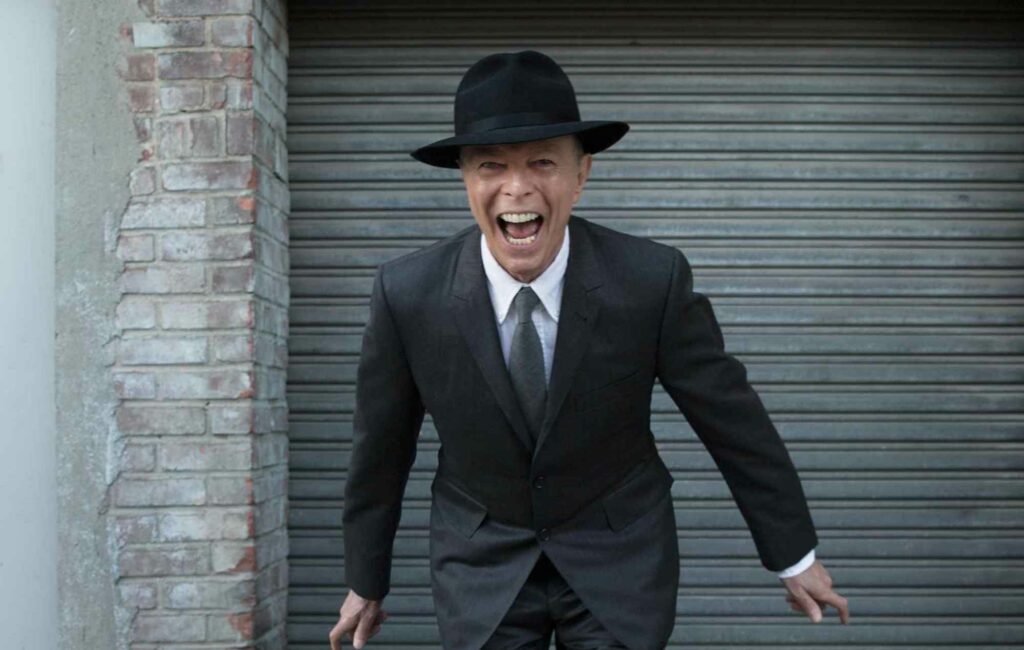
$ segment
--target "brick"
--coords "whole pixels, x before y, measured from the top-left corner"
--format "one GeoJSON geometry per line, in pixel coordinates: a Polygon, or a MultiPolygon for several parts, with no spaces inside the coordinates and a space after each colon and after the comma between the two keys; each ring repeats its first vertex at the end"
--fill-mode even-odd
{"type": "Polygon", "coordinates": [[[119,466],[122,472],[150,472],[155,469],[156,461],[156,451],[154,445],[127,444],[122,450],[119,461],[119,466]]]}
{"type": "MultiPolygon", "coordinates": [[[[257,635],[266,638],[276,625],[279,629],[285,621],[288,613],[287,604],[287,593],[282,590],[261,601],[260,607],[253,610],[257,635]]],[[[274,647],[284,647],[283,631],[280,636],[274,634],[270,636],[276,636],[279,640],[274,642],[282,644],[274,647]]]]}
{"type": "Polygon", "coordinates": [[[120,329],[150,329],[154,327],[156,322],[156,307],[151,300],[144,298],[132,298],[122,299],[117,306],[115,324],[120,329]]]}
{"type": "Polygon", "coordinates": [[[119,362],[126,365],[143,365],[192,364],[205,363],[207,359],[207,341],[205,337],[179,337],[162,335],[158,337],[138,338],[126,338],[121,340],[119,346],[119,362]]]}
{"type": "Polygon", "coordinates": [[[153,261],[155,256],[154,247],[154,239],[152,235],[121,235],[118,239],[117,250],[116,252],[119,259],[128,262],[149,261],[153,261]]]}
{"type": "Polygon", "coordinates": [[[249,109],[253,108],[253,85],[252,80],[241,79],[243,80],[229,78],[224,81],[226,92],[224,108],[235,109],[249,109]]]}
{"type": "Polygon", "coordinates": [[[263,569],[257,577],[256,584],[257,597],[262,601],[268,598],[276,592],[284,592],[287,588],[289,584],[288,577],[288,562],[278,562],[263,569]]]}
{"type": "Polygon", "coordinates": [[[254,121],[254,133],[253,154],[269,168],[275,168],[276,162],[278,138],[276,132],[270,127],[265,122],[262,118],[257,117],[254,121]]]}
{"type": "Polygon", "coordinates": [[[245,607],[251,607],[256,604],[256,586],[254,580],[245,580],[233,577],[226,580],[222,578],[193,580],[185,582],[174,582],[163,586],[164,606],[169,609],[237,609],[245,607]]]}
{"type": "Polygon", "coordinates": [[[188,506],[203,505],[205,501],[205,488],[202,478],[164,478],[157,479],[119,479],[115,485],[115,503],[120,506],[130,507],[143,506],[188,506]]]}
{"type": "Polygon", "coordinates": [[[155,80],[156,60],[153,54],[149,53],[126,54],[118,58],[116,67],[118,75],[125,81],[150,81],[155,80]]]}
{"type": "Polygon", "coordinates": [[[182,442],[174,442],[160,446],[159,461],[161,469],[172,470],[208,471],[213,470],[235,470],[252,469],[254,460],[252,446],[247,443],[229,443],[217,444],[182,442]]]}
{"type": "Polygon", "coordinates": [[[288,530],[283,525],[266,533],[256,532],[260,535],[256,540],[256,566],[261,567],[268,566],[276,562],[285,562],[288,558],[288,530]]]}
{"type": "Polygon", "coordinates": [[[218,50],[208,51],[191,51],[162,53],[157,56],[156,66],[161,79],[216,79],[228,77],[248,78],[252,76],[253,66],[253,52],[250,48],[245,50],[222,51],[218,50]]]}
{"type": "Polygon", "coordinates": [[[206,427],[206,413],[202,407],[184,406],[147,406],[123,404],[118,408],[116,417],[118,428],[125,435],[177,435],[204,434],[206,427]]]}
{"type": "Polygon", "coordinates": [[[254,483],[251,477],[247,475],[238,475],[225,477],[211,477],[207,479],[207,490],[209,503],[217,505],[248,505],[254,503],[254,483]]]}
{"type": "Polygon", "coordinates": [[[137,22],[132,25],[132,35],[135,48],[186,47],[203,45],[205,41],[204,28],[204,20],[185,20],[169,22],[137,22]]]}
{"type": "Polygon", "coordinates": [[[268,405],[263,410],[267,413],[268,425],[263,429],[287,434],[290,430],[289,423],[289,410],[287,404],[268,405]]]}
{"type": "Polygon", "coordinates": [[[156,99],[157,95],[155,88],[150,84],[129,84],[127,88],[128,100],[129,109],[134,113],[149,113],[155,110],[157,103],[156,99]]]}
{"type": "Polygon", "coordinates": [[[188,82],[176,84],[162,84],[158,93],[159,101],[161,109],[166,112],[192,111],[206,108],[206,91],[203,82],[188,82]]]}
{"type": "Polygon", "coordinates": [[[204,575],[210,571],[210,558],[205,545],[177,548],[129,548],[121,550],[118,558],[121,576],[171,576],[204,575]]]}
{"type": "Polygon", "coordinates": [[[156,379],[151,373],[135,373],[113,372],[114,389],[117,396],[122,399],[153,399],[156,395],[156,379]]]}
{"type": "Polygon", "coordinates": [[[133,641],[156,642],[172,642],[177,643],[206,640],[206,626],[205,615],[171,615],[141,614],[132,621],[131,636],[133,641]]]}
{"type": "Polygon", "coordinates": [[[127,544],[141,544],[156,541],[158,528],[158,521],[155,515],[148,514],[133,516],[118,516],[115,520],[115,535],[118,546],[123,546],[127,544]]]}
{"type": "Polygon", "coordinates": [[[216,542],[212,545],[211,562],[214,573],[244,573],[256,571],[255,557],[256,559],[255,547],[251,544],[242,544],[231,542],[216,542]]]}
{"type": "Polygon", "coordinates": [[[251,327],[254,323],[253,304],[251,300],[222,300],[210,302],[173,302],[161,303],[159,311],[159,322],[161,327],[168,329],[211,329],[251,327]]]}
{"type": "Polygon", "coordinates": [[[273,271],[285,277],[288,274],[289,266],[288,248],[280,242],[270,239],[265,236],[260,236],[256,241],[256,246],[257,258],[267,270],[273,271]]]}
{"type": "Polygon", "coordinates": [[[253,429],[253,408],[251,404],[224,404],[222,405],[210,405],[210,432],[216,434],[238,434],[251,433],[253,429]]]}
{"type": "Polygon", "coordinates": [[[254,454],[255,462],[257,467],[269,467],[277,465],[282,465],[286,463],[288,447],[288,440],[286,436],[279,434],[268,434],[259,435],[256,439],[256,443],[254,449],[254,454]]]}
{"type": "Polygon", "coordinates": [[[243,540],[253,535],[254,528],[252,511],[247,510],[205,509],[196,512],[182,513],[167,513],[159,516],[159,540],[164,542],[219,540],[243,540]]]}
{"type": "Polygon", "coordinates": [[[255,639],[255,633],[254,612],[248,612],[221,613],[209,615],[207,632],[209,641],[235,642],[255,639]]]}
{"type": "Polygon", "coordinates": [[[273,334],[282,338],[287,338],[288,334],[288,327],[287,308],[273,304],[260,298],[253,303],[259,330],[273,334]]]}
{"type": "Polygon", "coordinates": [[[254,263],[247,263],[242,265],[220,266],[213,267],[210,272],[210,281],[211,291],[216,294],[245,293],[250,295],[254,292],[256,284],[256,268],[254,263]]]}
{"type": "Polygon", "coordinates": [[[265,501],[257,505],[256,521],[257,549],[260,566],[265,566],[274,561],[285,558],[287,554],[286,506],[287,498],[284,494],[276,498],[265,501]]]}
{"type": "Polygon", "coordinates": [[[129,188],[132,196],[148,195],[154,193],[156,186],[156,171],[154,167],[141,167],[133,170],[130,174],[129,188]]]}
{"type": "Polygon", "coordinates": [[[129,608],[142,609],[154,609],[157,605],[157,597],[158,591],[155,585],[151,583],[129,582],[122,581],[118,585],[119,597],[121,604],[129,608]]]}
{"type": "Polygon", "coordinates": [[[274,369],[268,369],[257,365],[254,371],[254,381],[255,389],[254,394],[260,397],[271,395],[279,395],[285,390],[286,382],[286,378],[285,373],[274,369]]]}
{"type": "Polygon", "coordinates": [[[177,228],[204,225],[206,208],[206,203],[203,199],[187,198],[158,198],[147,200],[133,201],[129,206],[122,219],[120,229],[147,228],[177,228]]]}
{"type": "Polygon", "coordinates": [[[145,142],[149,140],[151,131],[152,118],[144,115],[133,115],[133,125],[138,142],[145,142]]]}
{"type": "Polygon", "coordinates": [[[265,199],[269,204],[286,213],[290,210],[290,198],[288,186],[265,167],[256,167],[259,175],[255,185],[260,188],[261,198],[265,199]]]}
{"type": "Polygon", "coordinates": [[[233,16],[225,18],[216,18],[211,21],[211,29],[212,43],[217,46],[224,47],[247,47],[253,45],[253,33],[255,26],[255,22],[252,16],[233,16]]]}
{"type": "Polygon", "coordinates": [[[210,348],[211,360],[215,363],[230,363],[252,361],[254,354],[253,338],[251,334],[231,335],[210,337],[210,348]]]}
{"type": "Polygon", "coordinates": [[[271,597],[278,592],[285,593],[289,584],[288,577],[288,562],[279,562],[264,568],[256,578],[256,589],[257,597],[260,601],[264,601],[271,597]]]}
{"type": "Polygon", "coordinates": [[[287,467],[283,466],[277,466],[279,467],[269,468],[259,474],[253,482],[254,499],[256,503],[260,503],[286,496],[287,494],[288,474],[287,467]]]}
{"type": "Polygon", "coordinates": [[[165,161],[184,158],[217,156],[222,154],[223,148],[218,117],[209,115],[176,118],[163,118],[156,122],[156,137],[161,159],[165,161]]]}
{"type": "Polygon", "coordinates": [[[255,221],[256,201],[252,195],[246,194],[241,196],[221,197],[213,197],[209,199],[206,211],[209,223],[213,225],[224,225],[251,224],[255,221]]]}
{"type": "Polygon", "coordinates": [[[163,16],[201,16],[231,14],[247,14],[253,11],[253,0],[156,0],[156,14],[163,16]]]}
{"type": "Polygon", "coordinates": [[[152,266],[125,270],[119,278],[122,292],[130,294],[143,293],[160,294],[183,293],[198,293],[203,292],[205,285],[205,270],[199,266],[176,266],[152,266]]]}
{"type": "Polygon", "coordinates": [[[284,242],[286,245],[289,240],[288,225],[288,220],[284,212],[268,203],[261,198],[257,200],[255,209],[256,215],[256,221],[260,231],[265,233],[276,241],[284,242]]]}
{"type": "MultiPolygon", "coordinates": [[[[285,369],[288,365],[289,350],[288,345],[288,340],[276,337],[272,338],[266,337],[269,357],[266,364],[279,368],[285,369]]],[[[258,354],[257,359],[262,358],[262,354],[258,354]]],[[[257,350],[261,351],[263,347],[258,347],[257,350]]]]}
{"type": "Polygon", "coordinates": [[[237,155],[249,154],[253,152],[254,134],[256,128],[255,124],[256,120],[251,110],[242,112],[228,112],[226,116],[226,149],[228,154],[237,155]]]}
{"type": "Polygon", "coordinates": [[[202,607],[216,607],[216,605],[208,602],[203,602],[200,591],[200,583],[176,583],[165,588],[165,607],[172,609],[194,609],[202,607]]]}
{"type": "Polygon", "coordinates": [[[167,233],[161,239],[161,251],[162,259],[172,261],[221,260],[235,260],[253,257],[253,235],[250,231],[240,232],[167,233]]]}
{"type": "Polygon", "coordinates": [[[230,78],[207,80],[207,103],[210,110],[221,110],[225,108],[227,100],[227,82],[233,80],[230,78]]]}
{"type": "Polygon", "coordinates": [[[222,370],[161,373],[157,380],[157,399],[230,399],[249,398],[254,395],[252,374],[247,370],[226,369],[222,370]]]}
{"type": "Polygon", "coordinates": [[[168,164],[164,168],[162,177],[164,189],[171,191],[232,189],[252,189],[257,186],[258,176],[251,160],[227,161],[168,164]]]}

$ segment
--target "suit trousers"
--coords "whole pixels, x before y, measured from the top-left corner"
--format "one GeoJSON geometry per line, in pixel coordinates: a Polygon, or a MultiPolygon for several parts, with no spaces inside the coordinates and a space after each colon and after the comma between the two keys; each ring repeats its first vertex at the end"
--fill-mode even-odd
{"type": "Polygon", "coordinates": [[[613,636],[585,606],[548,557],[542,551],[528,578],[501,622],[481,650],[549,650],[553,633],[557,650],[628,650],[626,646],[613,636]]]}

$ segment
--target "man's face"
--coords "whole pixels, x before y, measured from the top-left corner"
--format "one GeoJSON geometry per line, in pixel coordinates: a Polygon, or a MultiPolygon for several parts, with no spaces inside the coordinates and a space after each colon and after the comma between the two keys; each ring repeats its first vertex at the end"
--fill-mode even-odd
{"type": "Polygon", "coordinates": [[[463,146],[460,151],[460,167],[470,207],[492,253],[501,266],[521,282],[531,282],[549,266],[560,249],[572,207],[579,199],[591,168],[592,154],[584,154],[580,158],[574,135],[513,144],[463,146]]]}

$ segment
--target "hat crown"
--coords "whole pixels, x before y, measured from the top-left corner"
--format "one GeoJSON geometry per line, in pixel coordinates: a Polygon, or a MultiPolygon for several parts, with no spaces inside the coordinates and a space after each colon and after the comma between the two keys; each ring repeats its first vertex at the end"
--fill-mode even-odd
{"type": "Polygon", "coordinates": [[[471,66],[464,75],[457,89],[454,108],[454,125],[456,135],[476,133],[503,128],[579,121],[580,117],[574,89],[567,75],[553,59],[535,50],[524,50],[517,52],[492,54],[481,59],[471,66]]]}

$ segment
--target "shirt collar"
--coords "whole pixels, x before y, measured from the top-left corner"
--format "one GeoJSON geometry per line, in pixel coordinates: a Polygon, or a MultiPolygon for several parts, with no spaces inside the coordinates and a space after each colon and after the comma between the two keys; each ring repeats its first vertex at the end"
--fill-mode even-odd
{"type": "Polygon", "coordinates": [[[498,263],[487,245],[485,237],[481,234],[480,242],[483,266],[487,277],[492,304],[499,323],[504,322],[514,298],[522,286],[531,286],[537,295],[548,314],[557,322],[559,317],[562,289],[569,251],[569,229],[566,225],[561,246],[553,261],[539,276],[529,283],[523,283],[512,276],[498,263]]]}

